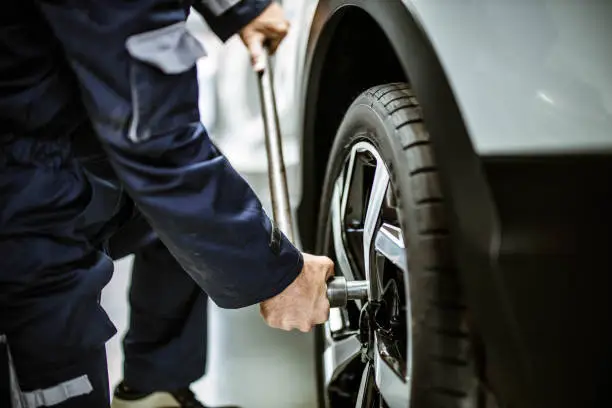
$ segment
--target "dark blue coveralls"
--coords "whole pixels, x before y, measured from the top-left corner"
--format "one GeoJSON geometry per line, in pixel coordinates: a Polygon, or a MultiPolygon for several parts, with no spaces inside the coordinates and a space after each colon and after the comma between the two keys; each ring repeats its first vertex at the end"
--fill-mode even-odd
{"type": "MultiPolygon", "coordinates": [[[[107,407],[109,401],[104,345],[116,330],[99,304],[101,289],[108,283],[113,271],[112,259],[147,244],[136,263],[133,277],[131,328],[126,340],[126,375],[145,390],[183,386],[199,376],[203,367],[202,337],[205,297],[169,258],[166,247],[197,284],[222,308],[237,308],[257,303],[279,293],[295,279],[304,264],[300,253],[272,224],[252,190],[213,145],[199,120],[195,62],[204,52],[184,26],[189,3],[172,0],[21,0],[3,2],[0,20],[0,333],[6,336],[20,388],[20,403],[27,408],[53,403],[58,407],[107,407]],[[167,371],[172,376],[158,379],[147,374],[167,371]],[[195,364],[182,366],[191,355],[195,364]],[[148,230],[151,225],[160,241],[148,230]]],[[[194,5],[223,41],[260,13],[270,0],[198,0],[194,5]]]]}

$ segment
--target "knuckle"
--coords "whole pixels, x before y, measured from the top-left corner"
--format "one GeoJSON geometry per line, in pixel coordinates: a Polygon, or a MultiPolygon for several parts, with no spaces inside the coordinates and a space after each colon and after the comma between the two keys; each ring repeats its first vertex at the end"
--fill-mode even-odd
{"type": "Polygon", "coordinates": [[[294,324],[292,324],[291,320],[287,319],[283,319],[283,320],[279,322],[279,328],[284,331],[290,331],[294,329],[294,324]]]}
{"type": "Polygon", "coordinates": [[[282,319],[278,316],[277,315],[273,315],[269,317],[267,321],[268,325],[274,328],[281,328],[283,324],[283,323],[282,319]]]}

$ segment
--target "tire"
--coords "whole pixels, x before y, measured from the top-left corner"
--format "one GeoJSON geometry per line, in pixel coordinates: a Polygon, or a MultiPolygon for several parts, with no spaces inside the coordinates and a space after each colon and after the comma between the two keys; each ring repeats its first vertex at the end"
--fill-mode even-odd
{"type": "MultiPolygon", "coordinates": [[[[410,397],[406,395],[406,407],[430,408],[465,408],[478,406],[478,382],[470,338],[466,322],[466,306],[463,299],[452,254],[444,199],[430,139],[424,124],[421,111],[415,96],[407,84],[398,83],[374,87],[360,95],[349,108],[336,136],[329,158],[319,214],[317,241],[317,253],[329,253],[330,205],[336,180],[342,171],[353,146],[360,142],[366,142],[375,148],[386,167],[407,255],[408,283],[407,295],[410,300],[410,320],[406,320],[406,327],[411,326],[412,368],[410,397]]],[[[320,394],[326,392],[322,377],[323,353],[325,346],[321,327],[317,332],[317,360],[320,394]]],[[[321,407],[325,404],[322,396],[321,407]]]]}

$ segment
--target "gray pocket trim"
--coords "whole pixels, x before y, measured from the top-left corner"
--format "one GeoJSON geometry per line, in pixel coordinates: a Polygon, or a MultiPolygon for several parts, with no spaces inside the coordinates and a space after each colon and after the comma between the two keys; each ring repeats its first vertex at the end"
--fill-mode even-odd
{"type": "MultiPolygon", "coordinates": [[[[198,59],[206,55],[205,49],[187,29],[185,20],[177,23],[158,29],[130,36],[127,40],[125,45],[128,52],[133,59],[157,68],[167,75],[176,75],[184,73],[194,67],[198,59]]],[[[142,142],[150,138],[150,133],[148,129],[141,130],[140,106],[141,102],[139,95],[136,74],[137,66],[131,66],[130,73],[132,114],[127,137],[134,143],[142,142]]]]}
{"type": "Polygon", "coordinates": [[[200,0],[202,4],[210,10],[213,14],[217,16],[221,15],[232,7],[239,3],[242,0],[200,0]]]}
{"type": "Polygon", "coordinates": [[[185,21],[183,21],[158,29],[134,35],[129,37],[126,42],[126,49],[132,57],[142,62],[150,64],[158,68],[163,72],[167,74],[178,74],[187,71],[195,65],[198,59],[206,55],[206,51],[194,36],[187,30],[185,21]]]}

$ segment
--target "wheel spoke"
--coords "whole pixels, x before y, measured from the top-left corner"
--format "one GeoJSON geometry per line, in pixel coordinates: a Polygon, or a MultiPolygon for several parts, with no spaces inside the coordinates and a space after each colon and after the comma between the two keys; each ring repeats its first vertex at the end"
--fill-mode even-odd
{"type": "Polygon", "coordinates": [[[375,340],[377,352],[375,354],[374,362],[375,382],[380,394],[389,408],[406,408],[406,401],[410,401],[410,378],[403,378],[384,361],[381,355],[386,352],[378,341],[379,340],[375,340]]]}
{"type": "Polygon", "coordinates": [[[384,223],[376,234],[375,243],[375,250],[382,255],[396,266],[406,273],[408,272],[405,246],[401,229],[392,225],[384,223]]]}
{"type": "Polygon", "coordinates": [[[341,208],[341,204],[343,200],[341,196],[344,182],[344,177],[341,176],[337,181],[333,192],[331,208],[331,216],[333,243],[337,264],[337,266],[342,274],[349,280],[354,280],[354,275],[347,254],[345,244],[343,228],[344,222],[341,208]]]}
{"type": "Polygon", "coordinates": [[[387,189],[389,185],[389,175],[384,165],[377,156],[377,164],[368,202],[364,224],[363,248],[364,254],[364,263],[366,279],[371,282],[370,299],[376,299],[379,291],[371,277],[371,272],[372,266],[371,257],[372,243],[375,231],[378,225],[382,204],[386,194],[387,189]]]}
{"type": "Polygon", "coordinates": [[[350,154],[344,177],[342,196],[341,203],[340,219],[342,220],[342,225],[344,225],[344,221],[346,218],[346,213],[348,204],[349,196],[349,191],[351,186],[355,171],[355,164],[357,153],[357,148],[353,147],[350,154]]]}
{"type": "MultiPolygon", "coordinates": [[[[376,382],[382,396],[390,408],[405,407],[406,396],[410,394],[410,377],[412,370],[412,337],[409,289],[408,291],[409,280],[406,280],[406,307],[408,350],[406,362],[405,377],[398,373],[399,369],[393,369],[388,365],[397,360],[397,353],[386,349],[388,343],[377,335],[376,344],[375,362],[376,382]]],[[[408,273],[407,258],[403,235],[401,229],[392,225],[384,223],[378,231],[375,240],[375,248],[377,253],[406,273],[408,273]]]]}
{"type": "Polygon", "coordinates": [[[325,385],[328,386],[339,375],[346,366],[356,358],[359,358],[361,353],[361,344],[357,337],[353,335],[338,341],[333,341],[329,347],[324,351],[325,385]]]}
{"type": "Polygon", "coordinates": [[[331,308],[328,321],[326,324],[329,330],[329,341],[333,341],[332,337],[332,333],[340,332],[346,325],[341,310],[338,308],[331,308]]]}
{"type": "Polygon", "coordinates": [[[359,388],[359,392],[357,397],[356,408],[373,408],[376,396],[376,392],[374,384],[374,371],[371,364],[368,362],[363,372],[359,388]]]}

